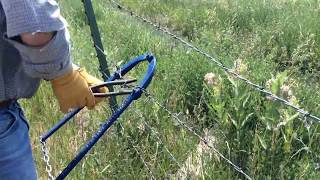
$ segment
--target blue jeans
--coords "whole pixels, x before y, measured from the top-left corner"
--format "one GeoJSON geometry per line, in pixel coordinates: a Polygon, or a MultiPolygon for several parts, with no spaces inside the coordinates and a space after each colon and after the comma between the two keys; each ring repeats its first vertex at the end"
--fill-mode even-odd
{"type": "Polygon", "coordinates": [[[32,151],[29,138],[29,126],[25,118],[22,110],[17,102],[12,102],[8,107],[4,108],[0,108],[0,180],[37,180],[37,175],[35,165],[32,155],[32,151]]]}

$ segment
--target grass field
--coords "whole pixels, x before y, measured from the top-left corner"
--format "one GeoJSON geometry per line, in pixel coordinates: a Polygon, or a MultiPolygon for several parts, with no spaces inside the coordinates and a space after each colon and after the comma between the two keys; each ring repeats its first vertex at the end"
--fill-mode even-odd
{"type": "MultiPolygon", "coordinates": [[[[173,113],[203,137],[211,139],[210,143],[226,157],[236,164],[253,179],[320,179],[320,134],[319,125],[306,120],[291,109],[259,93],[227,74],[206,58],[160,32],[112,6],[108,0],[93,1],[111,72],[115,70],[115,66],[146,52],[152,52],[158,59],[157,72],[149,89],[150,93],[160,104],[154,103],[148,97],[144,96],[126,111],[120,119],[123,129],[118,124],[111,129],[69,176],[69,179],[229,179],[245,179],[233,167],[202,143],[191,133],[168,114],[164,107],[173,113]],[[213,73],[210,83],[204,77],[208,73],[213,73]]],[[[183,38],[213,55],[220,61],[243,76],[267,88],[275,94],[320,117],[320,46],[320,2],[316,0],[254,0],[250,1],[246,0],[121,0],[120,2],[139,14],[166,27],[183,38]]],[[[84,112],[67,125],[49,140],[50,158],[55,176],[71,160],[84,142],[89,139],[103,121],[110,116],[110,111],[106,103],[93,110],[84,112]]],[[[27,117],[30,121],[34,155],[37,163],[39,178],[47,179],[38,137],[62,117],[48,82],[43,82],[36,96],[30,100],[22,102],[27,117]]],[[[99,76],[98,65],[81,1],[69,0],[60,0],[61,10],[68,22],[72,40],[73,61],[87,68],[90,73],[99,76]]],[[[139,77],[144,73],[144,65],[130,76],[139,77]]]]}

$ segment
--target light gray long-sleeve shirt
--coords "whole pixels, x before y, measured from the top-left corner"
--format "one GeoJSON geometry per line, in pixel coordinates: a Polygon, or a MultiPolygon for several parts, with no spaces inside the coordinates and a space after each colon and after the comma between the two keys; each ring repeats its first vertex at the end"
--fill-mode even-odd
{"type": "Polygon", "coordinates": [[[72,67],[70,57],[70,50],[69,35],[66,26],[65,20],[61,17],[58,5],[54,0],[0,0],[0,72],[0,102],[6,100],[32,97],[38,88],[41,79],[45,79],[50,80],[63,74],[72,67]],[[24,32],[57,32],[53,38],[49,43],[42,47],[33,47],[25,45],[20,42],[12,39],[24,32]]]}

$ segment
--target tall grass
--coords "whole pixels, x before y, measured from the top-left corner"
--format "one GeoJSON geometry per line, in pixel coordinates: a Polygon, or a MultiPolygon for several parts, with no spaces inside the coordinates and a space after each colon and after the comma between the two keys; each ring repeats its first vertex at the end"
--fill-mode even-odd
{"type": "MultiPolygon", "coordinates": [[[[265,97],[225,74],[203,57],[142,23],[116,10],[106,1],[93,1],[111,71],[113,71],[116,64],[122,64],[134,57],[150,50],[159,60],[156,74],[149,90],[170,111],[178,113],[180,117],[201,134],[208,128],[216,140],[213,145],[255,179],[316,179],[320,176],[317,166],[319,162],[319,132],[317,124],[308,125],[292,110],[265,97]],[[212,72],[216,75],[215,84],[207,85],[202,79],[207,72],[212,72]]],[[[291,91],[291,101],[319,116],[319,47],[320,8],[319,1],[277,1],[241,0],[233,1],[225,0],[213,1],[173,0],[169,1],[163,0],[122,0],[122,2],[138,13],[168,27],[174,32],[216,56],[229,67],[233,67],[236,60],[243,66],[234,66],[246,77],[269,88],[275,93],[286,98],[285,86],[291,91]]],[[[169,178],[177,178],[176,174],[184,163],[196,150],[199,140],[170,118],[165,110],[150,101],[145,97],[141,98],[120,119],[124,129],[112,128],[70,175],[69,179],[148,179],[152,176],[158,179],[169,178]],[[158,140],[152,130],[145,126],[145,121],[155,128],[162,141],[158,140]],[[178,162],[174,161],[166,149],[174,155],[178,162]]],[[[56,175],[70,160],[85,141],[89,139],[99,126],[111,114],[106,102],[93,111],[83,113],[49,140],[51,162],[56,175]]],[[[53,125],[62,116],[48,84],[44,81],[36,96],[30,100],[22,102],[31,125],[31,133],[34,152],[40,178],[47,178],[38,140],[39,136],[53,125]]],[[[59,2],[62,8],[62,12],[68,21],[72,39],[73,61],[87,68],[90,73],[99,76],[98,66],[81,2],[67,0],[59,2]]],[[[204,154],[202,161],[204,169],[200,177],[187,171],[188,178],[225,179],[243,178],[221,159],[204,154]]],[[[144,71],[143,66],[130,75],[140,77],[144,71]]]]}

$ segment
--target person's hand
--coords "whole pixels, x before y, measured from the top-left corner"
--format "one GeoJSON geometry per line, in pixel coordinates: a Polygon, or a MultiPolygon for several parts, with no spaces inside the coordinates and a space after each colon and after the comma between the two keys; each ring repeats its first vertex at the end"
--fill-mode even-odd
{"type": "MultiPolygon", "coordinates": [[[[79,68],[75,66],[72,69],[63,75],[55,79],[51,80],[52,87],[54,93],[57,98],[62,112],[67,113],[70,109],[84,107],[85,105],[88,109],[92,109],[95,105],[103,100],[102,98],[95,98],[91,89],[90,86],[96,85],[102,83],[102,81],[94,77],[87,73],[85,69],[79,68]]],[[[99,88],[99,92],[104,93],[108,92],[108,88],[104,87],[103,88],[99,88]]]]}
{"type": "MultiPolygon", "coordinates": [[[[78,68],[78,70],[81,75],[86,81],[89,87],[90,87],[101,84],[102,83],[104,82],[91,75],[87,73],[85,69],[81,68],[78,68]]],[[[105,93],[109,92],[108,88],[106,87],[102,87],[97,90],[100,92],[92,92],[95,93],[105,93]]],[[[95,100],[96,104],[104,100],[106,98],[97,98],[96,96],[95,100]]]]}

